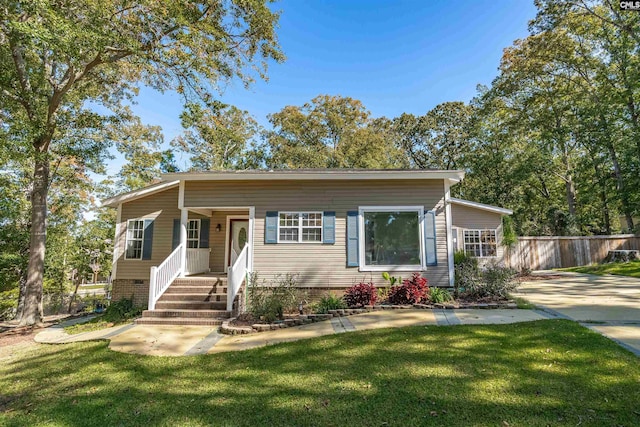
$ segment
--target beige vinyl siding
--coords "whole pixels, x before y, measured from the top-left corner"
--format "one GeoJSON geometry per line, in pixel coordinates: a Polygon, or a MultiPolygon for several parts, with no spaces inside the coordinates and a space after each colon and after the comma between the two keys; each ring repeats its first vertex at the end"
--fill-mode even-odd
{"type": "Polygon", "coordinates": [[[458,250],[464,250],[464,230],[475,229],[495,229],[497,242],[497,257],[479,258],[481,266],[494,259],[500,262],[504,261],[504,248],[501,244],[502,240],[502,215],[477,208],[452,204],[452,227],[458,229],[458,234],[457,238],[458,246],[458,250]]]}
{"type": "Polygon", "coordinates": [[[180,211],[177,207],[178,195],[178,189],[174,188],[146,197],[122,204],[121,222],[119,228],[119,234],[116,238],[118,251],[116,279],[149,279],[150,267],[159,265],[172,251],[173,222],[174,218],[180,218],[180,211]],[[151,260],[126,260],[124,256],[127,225],[129,219],[153,219],[154,223],[151,260]]]}
{"type": "MultiPolygon", "coordinates": [[[[346,267],[345,233],[347,211],[356,211],[363,206],[397,206],[420,205],[426,210],[436,210],[437,260],[439,266],[430,267],[423,273],[433,285],[448,286],[445,215],[443,206],[444,180],[392,180],[388,181],[376,180],[349,181],[237,181],[233,182],[207,181],[193,181],[185,183],[185,207],[200,208],[222,207],[227,208],[255,206],[254,269],[260,277],[269,280],[278,274],[291,273],[300,273],[300,285],[304,287],[332,287],[343,288],[361,281],[373,281],[378,284],[383,283],[380,272],[362,272],[356,267],[346,267]],[[332,245],[313,243],[294,243],[264,244],[264,224],[267,211],[336,211],[336,242],[332,245]]],[[[398,272],[394,275],[408,276],[411,272],[398,272]]],[[[219,221],[212,219],[211,224],[214,228],[219,221]]],[[[212,231],[212,236],[223,234],[212,231]]]]}

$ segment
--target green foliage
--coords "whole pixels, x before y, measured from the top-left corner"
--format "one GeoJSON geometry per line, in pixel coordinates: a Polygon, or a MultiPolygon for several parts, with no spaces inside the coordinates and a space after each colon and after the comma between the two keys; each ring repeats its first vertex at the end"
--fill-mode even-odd
{"type": "Polygon", "coordinates": [[[200,105],[192,103],[187,105],[185,111],[181,114],[182,125],[185,129],[184,133],[172,141],[172,146],[182,150],[189,155],[193,170],[224,170],[254,168],[262,166],[262,156],[256,148],[257,144],[257,139],[262,130],[256,121],[247,111],[243,111],[233,106],[214,101],[210,103],[209,108],[204,108],[200,105]]]}
{"type": "Polygon", "coordinates": [[[18,289],[14,289],[8,291],[0,292],[0,320],[11,320],[14,316],[17,305],[18,295],[18,289]]]}
{"type": "Polygon", "coordinates": [[[132,299],[123,299],[111,302],[110,305],[104,297],[88,296],[81,301],[85,304],[86,311],[93,312],[97,305],[107,306],[104,313],[92,319],[87,322],[65,327],[65,332],[71,334],[75,334],[87,332],[106,328],[129,322],[133,319],[139,317],[143,311],[142,307],[135,306],[132,299]]]}
{"type": "Polygon", "coordinates": [[[503,232],[502,241],[502,245],[508,248],[513,247],[517,242],[517,235],[514,228],[512,219],[510,215],[506,215],[502,217],[502,228],[503,232]]]}
{"type": "Polygon", "coordinates": [[[331,310],[343,309],[348,308],[343,298],[329,294],[321,297],[321,299],[315,304],[313,308],[314,312],[322,314],[327,313],[331,310]]]}
{"type": "Polygon", "coordinates": [[[119,322],[131,319],[140,316],[142,312],[142,308],[134,305],[133,300],[124,298],[116,301],[112,301],[106,309],[102,317],[103,320],[110,322],[119,322]]]}
{"type": "Polygon", "coordinates": [[[249,281],[248,298],[249,304],[248,311],[256,318],[269,323],[284,318],[284,313],[290,313],[297,312],[298,306],[304,299],[304,292],[298,289],[298,275],[288,273],[284,275],[277,275],[274,280],[269,282],[263,281],[258,284],[258,273],[252,273],[249,281]]]}
{"type": "Polygon", "coordinates": [[[56,202],[50,191],[58,183],[68,191],[60,192],[75,202],[90,198],[83,185],[90,181],[87,172],[103,173],[109,148],[116,143],[128,160],[120,185],[135,188],[154,176],[159,168],[171,160],[171,153],[152,153],[159,136],[158,129],[143,127],[126,106],[138,92],[142,84],[160,91],[174,90],[187,99],[206,103],[211,101],[213,88],[236,77],[248,85],[256,75],[265,79],[268,62],[284,60],[274,32],[278,17],[264,1],[240,2],[222,2],[175,0],[168,6],[163,2],[144,0],[131,5],[120,2],[40,2],[6,1],[1,7],[3,19],[0,29],[0,92],[3,96],[0,110],[1,168],[5,170],[24,172],[31,197],[27,218],[31,217],[30,261],[25,288],[30,297],[25,299],[24,312],[20,313],[22,324],[34,324],[41,320],[40,298],[46,261],[47,216],[56,202]],[[8,169],[6,159],[13,161],[8,169]],[[151,140],[151,149],[144,143],[151,140]]]}
{"type": "Polygon", "coordinates": [[[496,263],[490,263],[481,270],[480,276],[480,280],[473,280],[465,288],[465,294],[472,298],[507,298],[509,294],[517,289],[517,283],[515,280],[516,271],[510,268],[501,266],[496,263]]]}
{"type": "Polygon", "coordinates": [[[454,269],[455,273],[454,290],[454,297],[458,298],[461,290],[465,290],[475,286],[479,279],[479,271],[477,258],[468,255],[463,251],[456,251],[454,254],[454,269]]]}
{"type": "Polygon", "coordinates": [[[360,101],[347,97],[320,95],[302,106],[287,106],[279,112],[268,115],[268,119],[274,129],[265,133],[268,156],[266,163],[269,168],[388,168],[405,166],[407,162],[402,153],[394,144],[390,121],[384,118],[372,119],[369,112],[360,101]]]}
{"type": "Polygon", "coordinates": [[[393,130],[399,145],[407,155],[413,167],[421,169],[459,169],[466,154],[472,151],[472,140],[469,133],[470,129],[470,121],[473,115],[473,107],[462,102],[446,102],[438,105],[423,116],[417,117],[411,114],[403,114],[397,118],[393,119],[393,130]]]}
{"type": "Polygon", "coordinates": [[[435,287],[430,288],[429,296],[431,303],[443,303],[451,301],[453,299],[451,295],[448,290],[441,288],[435,287]]]}

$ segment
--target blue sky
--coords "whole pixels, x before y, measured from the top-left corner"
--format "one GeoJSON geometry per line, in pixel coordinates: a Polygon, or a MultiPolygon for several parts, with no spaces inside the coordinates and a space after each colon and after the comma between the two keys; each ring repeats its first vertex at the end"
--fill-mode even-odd
{"type": "MultiPolygon", "coordinates": [[[[270,65],[268,82],[258,80],[247,91],[240,82],[231,82],[219,96],[220,100],[248,111],[264,126],[268,127],[267,114],[279,111],[286,105],[301,105],[319,94],[348,96],[361,100],[374,116],[395,117],[405,112],[421,115],[444,101],[468,101],[475,95],[477,84],[489,85],[496,75],[503,49],[511,45],[515,39],[526,37],[528,21],[536,16],[533,0],[489,0],[485,1],[459,0],[386,1],[376,0],[283,0],[272,5],[273,9],[281,11],[280,26],[277,31],[280,44],[287,58],[284,63],[270,65]]],[[[181,131],[179,116],[181,109],[180,99],[175,93],[160,94],[149,89],[143,89],[133,109],[145,123],[162,126],[166,144],[181,131]]],[[[109,173],[116,173],[122,161],[119,157],[109,166],[109,173]]],[[[178,156],[178,167],[186,167],[186,158],[178,156]]]]}

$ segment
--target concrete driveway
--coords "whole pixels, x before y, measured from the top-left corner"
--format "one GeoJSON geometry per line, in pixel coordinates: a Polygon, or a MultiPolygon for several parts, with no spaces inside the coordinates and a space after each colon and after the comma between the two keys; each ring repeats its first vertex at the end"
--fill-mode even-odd
{"type": "MultiPolygon", "coordinates": [[[[522,284],[517,295],[522,297],[539,306],[546,308],[548,312],[574,320],[617,341],[630,350],[640,356],[640,279],[627,277],[607,275],[602,276],[568,273],[562,273],[560,278],[550,280],[527,282],[522,284]]],[[[553,271],[549,274],[558,274],[553,271]]]]}

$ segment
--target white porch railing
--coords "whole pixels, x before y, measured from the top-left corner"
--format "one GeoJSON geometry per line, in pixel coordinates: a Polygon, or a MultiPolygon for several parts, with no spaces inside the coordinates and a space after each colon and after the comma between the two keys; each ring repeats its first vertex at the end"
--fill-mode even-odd
{"type": "Polygon", "coordinates": [[[200,249],[188,248],[186,255],[186,269],[185,274],[189,275],[196,274],[204,273],[209,271],[209,267],[210,249],[208,248],[200,249]]]}
{"type": "Polygon", "coordinates": [[[148,310],[153,310],[157,301],[170,285],[181,273],[181,253],[183,249],[182,243],[176,247],[176,249],[158,266],[151,267],[148,310]]]}
{"type": "Polygon", "coordinates": [[[227,299],[227,311],[233,311],[233,302],[242,284],[246,277],[248,270],[248,261],[249,243],[243,249],[233,264],[228,270],[227,299]]]}

